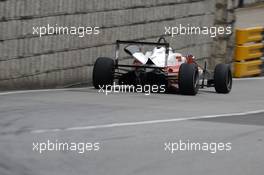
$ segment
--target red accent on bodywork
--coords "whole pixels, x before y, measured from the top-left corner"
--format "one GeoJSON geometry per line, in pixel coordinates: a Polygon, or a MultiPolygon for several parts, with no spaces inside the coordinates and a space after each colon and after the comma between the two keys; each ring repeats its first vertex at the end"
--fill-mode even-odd
{"type": "Polygon", "coordinates": [[[135,59],[133,63],[133,65],[137,65],[135,66],[140,65],[141,65],[143,64],[139,61],[135,59]]]}
{"type": "Polygon", "coordinates": [[[195,59],[193,55],[188,55],[187,57],[186,55],[187,62],[188,64],[195,63],[195,59]]]}
{"type": "MultiPolygon", "coordinates": [[[[139,66],[143,64],[139,61],[135,59],[133,63],[134,66],[139,66]]],[[[137,70],[138,68],[139,67],[135,67],[134,70],[137,70]]]]}
{"type": "Polygon", "coordinates": [[[182,60],[182,56],[176,56],[176,61],[177,59],[180,63],[182,60]]]}
{"type": "Polygon", "coordinates": [[[165,70],[166,72],[171,73],[178,73],[179,72],[180,64],[178,64],[174,66],[168,66],[165,70]]]}

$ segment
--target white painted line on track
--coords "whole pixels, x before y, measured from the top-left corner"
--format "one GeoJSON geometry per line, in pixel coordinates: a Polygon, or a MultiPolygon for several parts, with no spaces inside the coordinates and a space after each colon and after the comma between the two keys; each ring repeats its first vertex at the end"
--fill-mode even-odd
{"type": "Polygon", "coordinates": [[[264,80],[264,77],[249,77],[247,78],[233,78],[233,80],[237,81],[250,80],[264,80]]]}
{"type": "Polygon", "coordinates": [[[30,93],[45,92],[53,92],[60,91],[75,90],[82,90],[90,88],[91,87],[86,87],[82,88],[70,88],[54,89],[43,89],[33,90],[29,90],[13,91],[1,92],[0,95],[1,96],[15,94],[26,94],[30,93]]]}
{"type": "MultiPolygon", "coordinates": [[[[70,88],[54,89],[44,89],[32,90],[28,90],[14,91],[0,92],[0,96],[16,94],[26,94],[30,93],[45,92],[54,92],[59,91],[76,90],[82,90],[86,89],[93,88],[92,86],[86,86],[88,87],[76,88],[70,88]]],[[[251,80],[264,80],[264,77],[252,77],[250,78],[234,78],[232,79],[236,81],[251,80]]]]}
{"type": "MultiPolygon", "coordinates": [[[[54,92],[59,91],[76,90],[82,90],[86,89],[93,88],[92,86],[86,86],[88,87],[76,88],[70,88],[54,89],[44,89],[28,90],[14,91],[0,92],[0,96],[15,94],[25,94],[41,92],[54,92]]],[[[264,80],[264,77],[252,77],[250,78],[234,78],[232,79],[236,81],[251,80],[264,80]]]]}
{"type": "Polygon", "coordinates": [[[169,119],[155,120],[143,121],[131,122],[117,123],[98,125],[84,126],[76,127],[72,127],[61,129],[45,129],[37,130],[33,130],[30,132],[34,134],[47,133],[53,132],[72,131],[81,131],[99,129],[114,128],[119,127],[130,126],[147,125],[154,124],[158,124],[174,122],[178,122],[192,120],[205,119],[222,117],[241,116],[250,115],[255,114],[264,113],[264,109],[259,110],[245,112],[235,113],[224,114],[210,115],[191,117],[181,118],[169,119]]]}

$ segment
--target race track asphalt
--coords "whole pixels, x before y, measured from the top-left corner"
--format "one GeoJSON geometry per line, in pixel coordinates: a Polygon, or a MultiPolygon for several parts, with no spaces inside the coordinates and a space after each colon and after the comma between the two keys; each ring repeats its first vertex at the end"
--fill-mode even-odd
{"type": "Polygon", "coordinates": [[[176,94],[152,94],[148,96],[141,93],[115,94],[105,95],[90,87],[73,89],[0,93],[0,175],[122,175],[165,175],[173,174],[188,175],[192,174],[199,175],[220,175],[224,174],[241,175],[263,175],[264,147],[264,79],[260,79],[240,80],[234,81],[233,91],[229,95],[216,94],[213,89],[201,90],[197,96],[184,96],[176,94]],[[47,140],[55,142],[93,142],[100,142],[100,150],[87,152],[80,154],[75,151],[46,151],[41,154],[33,149],[33,143],[42,142],[47,142],[47,140]],[[165,143],[179,143],[179,141],[197,143],[231,143],[232,149],[228,151],[219,151],[213,154],[209,151],[176,151],[172,153],[165,149],[165,143]]]}

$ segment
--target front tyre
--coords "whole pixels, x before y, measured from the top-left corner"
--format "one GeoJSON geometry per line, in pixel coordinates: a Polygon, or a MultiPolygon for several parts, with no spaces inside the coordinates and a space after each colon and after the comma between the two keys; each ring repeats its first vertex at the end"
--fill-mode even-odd
{"type": "Polygon", "coordinates": [[[181,94],[188,95],[195,95],[198,93],[199,87],[199,77],[197,65],[196,65],[192,63],[190,64],[186,63],[182,63],[179,70],[179,90],[181,94]]]}
{"type": "Polygon", "coordinates": [[[106,85],[111,85],[113,84],[114,76],[114,60],[110,58],[103,57],[99,57],[96,61],[94,65],[93,72],[93,84],[96,89],[98,89],[101,87],[105,88],[106,85]]]}
{"type": "Polygon", "coordinates": [[[219,64],[215,67],[214,76],[215,89],[217,93],[221,93],[226,94],[230,92],[232,88],[232,76],[230,66],[227,64],[219,64]]]}

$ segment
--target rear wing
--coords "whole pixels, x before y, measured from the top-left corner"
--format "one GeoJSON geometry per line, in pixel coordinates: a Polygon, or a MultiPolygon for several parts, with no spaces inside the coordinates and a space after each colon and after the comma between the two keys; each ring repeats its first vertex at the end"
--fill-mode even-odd
{"type": "MultiPolygon", "coordinates": [[[[145,45],[160,46],[165,47],[166,51],[165,52],[165,67],[167,66],[168,58],[169,51],[170,45],[162,36],[158,41],[159,42],[146,42],[134,41],[130,41],[116,40],[115,58],[115,62],[117,67],[119,66],[122,67],[122,66],[126,67],[130,67],[130,65],[118,65],[118,61],[119,55],[120,45],[123,44],[130,44],[141,45],[145,45]],[[162,41],[163,39],[163,43],[162,41]]],[[[145,66],[143,67],[147,67],[149,66],[145,66]]]]}

